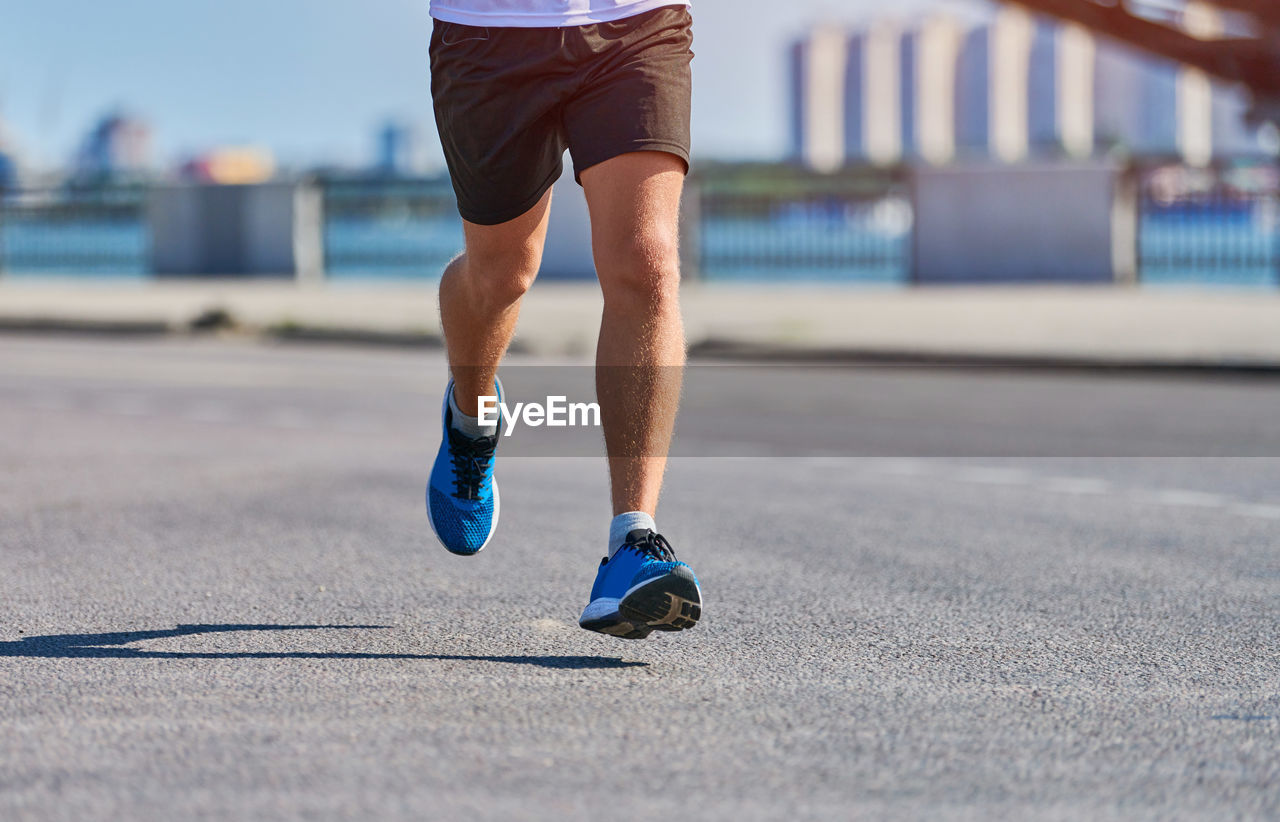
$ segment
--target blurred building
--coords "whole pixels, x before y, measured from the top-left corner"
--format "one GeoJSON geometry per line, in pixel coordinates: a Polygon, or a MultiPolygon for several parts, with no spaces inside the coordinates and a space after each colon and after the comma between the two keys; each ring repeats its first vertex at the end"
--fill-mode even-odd
{"type": "Polygon", "coordinates": [[[18,184],[18,171],[16,159],[11,155],[0,149],[0,191],[10,190],[16,188],[18,184]]]}
{"type": "Polygon", "coordinates": [[[1171,155],[1178,152],[1179,66],[1171,62],[1147,57],[1128,47],[1103,40],[1098,46],[1095,91],[1096,133],[1099,146],[1104,149],[1119,149],[1132,154],[1152,154],[1171,155]]]}
{"type": "Polygon", "coordinates": [[[0,191],[16,188],[18,184],[18,160],[14,143],[8,133],[3,120],[0,120],[0,191]]]}
{"type": "Polygon", "coordinates": [[[426,144],[421,129],[410,123],[392,120],[385,123],[377,132],[376,170],[379,174],[390,177],[407,177],[418,176],[426,172],[426,144]]]}
{"type": "Polygon", "coordinates": [[[75,169],[78,176],[92,178],[114,178],[143,176],[151,170],[151,130],[144,121],[122,112],[114,112],[99,120],[86,136],[76,157],[75,169]]]}
{"type": "Polygon", "coordinates": [[[983,26],[975,28],[967,32],[963,39],[955,70],[954,115],[954,138],[958,153],[962,156],[984,155],[988,152],[991,140],[990,123],[991,100],[990,64],[991,58],[991,28],[983,26]]]}
{"type": "Polygon", "coordinates": [[[950,159],[956,150],[952,122],[955,63],[963,30],[948,18],[938,16],[909,27],[885,19],[849,33],[831,27],[795,42],[792,49],[793,154],[812,167],[836,167],[851,159],[885,164],[921,158],[941,163],[950,159]]]}
{"type": "MultiPolygon", "coordinates": [[[[846,75],[850,66],[848,37],[842,29],[834,26],[824,26],[815,29],[806,36],[793,44],[790,57],[791,75],[793,155],[811,168],[828,171],[843,165],[846,160],[846,112],[851,110],[846,98],[846,75]]],[[[861,88],[874,88],[875,84],[865,78],[861,88]]]]}
{"type": "Polygon", "coordinates": [[[250,147],[230,147],[211,150],[188,160],[181,169],[182,176],[189,181],[220,185],[246,185],[266,182],[274,177],[276,169],[274,156],[265,149],[250,147]]]}
{"type": "MultiPolygon", "coordinates": [[[[944,164],[958,157],[989,158],[1008,163],[1053,156],[1084,158],[1114,150],[1137,155],[1179,156],[1193,164],[1207,163],[1213,156],[1261,152],[1258,130],[1245,122],[1248,101],[1243,92],[1210,81],[1203,73],[1094,36],[1084,28],[1007,6],[999,8],[987,20],[967,28],[941,14],[907,25],[885,17],[848,31],[823,25],[796,40],[791,47],[792,157],[816,169],[833,169],[847,163],[917,161],[944,164]]],[[[1198,35],[1214,35],[1214,18],[1201,16],[1186,21],[1187,30],[1198,35]]]]}
{"type": "Polygon", "coordinates": [[[1248,94],[1242,90],[1223,83],[1216,82],[1211,85],[1211,121],[1216,151],[1225,154],[1255,154],[1264,150],[1260,125],[1248,122],[1250,103],[1248,94]]]}
{"type": "Polygon", "coordinates": [[[863,91],[867,85],[866,72],[867,36],[865,32],[855,32],[848,38],[847,47],[844,88],[845,92],[843,101],[844,115],[843,129],[845,149],[843,157],[864,157],[867,153],[865,133],[867,126],[864,115],[865,101],[863,91]]]}

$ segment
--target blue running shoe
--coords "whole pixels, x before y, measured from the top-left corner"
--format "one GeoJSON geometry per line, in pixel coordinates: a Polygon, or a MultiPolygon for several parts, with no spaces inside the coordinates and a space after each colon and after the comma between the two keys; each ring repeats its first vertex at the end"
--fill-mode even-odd
{"type": "Polygon", "coordinates": [[[677,631],[692,628],[701,617],[702,599],[698,580],[688,565],[676,559],[673,549],[664,537],[647,529],[637,529],[628,534],[624,543],[612,556],[602,561],[591,595],[591,600],[579,619],[582,628],[628,639],[644,639],[654,630],[677,631]]]}
{"type": "MultiPolygon", "coordinates": [[[[473,439],[454,429],[449,401],[455,383],[450,379],[445,395],[442,413],[443,429],[442,443],[432,470],[426,492],[426,503],[431,526],[444,547],[452,553],[465,556],[475,555],[483,549],[491,539],[499,519],[499,493],[497,484],[493,477],[495,453],[502,428],[501,419],[497,436],[473,439]]],[[[503,397],[500,381],[495,387],[500,402],[503,397]]]]}

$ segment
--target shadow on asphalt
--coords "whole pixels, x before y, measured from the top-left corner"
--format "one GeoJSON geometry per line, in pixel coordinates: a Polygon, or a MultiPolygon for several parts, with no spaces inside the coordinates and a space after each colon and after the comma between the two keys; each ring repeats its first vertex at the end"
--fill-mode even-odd
{"type": "Polygon", "coordinates": [[[647,666],[642,662],[591,656],[470,655],[340,652],[252,652],[246,651],[210,652],[151,651],[117,646],[145,640],[170,638],[212,633],[308,630],[364,630],[389,628],[381,625],[183,625],[167,630],[39,636],[11,642],[0,642],[0,657],[55,658],[176,659],[303,659],[366,660],[430,660],[495,662],[531,665],[554,669],[614,669],[647,666]]]}

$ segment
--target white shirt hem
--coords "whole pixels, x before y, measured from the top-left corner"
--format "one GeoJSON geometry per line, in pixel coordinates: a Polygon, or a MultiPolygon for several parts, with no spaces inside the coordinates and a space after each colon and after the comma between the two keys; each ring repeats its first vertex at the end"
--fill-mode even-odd
{"type": "Polygon", "coordinates": [[[492,14],[478,13],[453,9],[444,6],[437,0],[432,0],[430,12],[434,19],[444,22],[481,27],[509,27],[526,28],[583,26],[620,20],[668,6],[687,7],[692,4],[688,0],[644,0],[625,6],[596,12],[580,13],[540,13],[518,14],[502,13],[492,14]]]}

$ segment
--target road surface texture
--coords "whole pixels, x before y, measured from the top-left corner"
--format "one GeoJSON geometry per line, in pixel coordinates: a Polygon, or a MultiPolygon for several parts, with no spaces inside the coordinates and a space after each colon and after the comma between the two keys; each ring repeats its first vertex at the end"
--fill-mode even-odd
{"type": "Polygon", "coordinates": [[[599,457],[511,458],[499,463],[503,516],[497,539],[473,560],[446,555],[429,534],[421,491],[438,439],[441,352],[268,345],[213,339],[82,339],[0,337],[0,820],[347,819],[1276,819],[1280,804],[1280,382],[925,370],[777,369],[756,374],[757,394],[793,398],[781,411],[745,397],[709,420],[693,402],[659,522],[704,581],[707,615],[693,632],[628,643],[577,629],[610,517],[599,457]],[[822,457],[822,441],[864,456],[822,457]]]}

